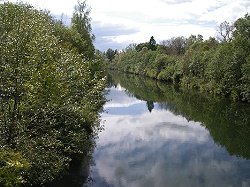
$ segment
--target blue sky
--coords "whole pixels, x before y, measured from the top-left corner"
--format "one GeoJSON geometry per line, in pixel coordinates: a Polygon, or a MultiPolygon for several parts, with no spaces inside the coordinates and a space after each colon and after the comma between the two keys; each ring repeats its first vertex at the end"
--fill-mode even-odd
{"type": "MultiPolygon", "coordinates": [[[[87,4],[91,7],[91,15],[93,32],[96,36],[95,47],[100,50],[104,51],[109,48],[116,49],[123,49],[131,43],[139,43],[149,41],[150,37],[153,36],[159,44],[163,40],[169,39],[172,37],[183,36],[187,37],[194,33],[194,35],[201,34],[206,40],[210,36],[216,37],[216,30],[221,22],[226,21],[233,23],[235,21],[240,17],[243,17],[246,13],[250,13],[250,0],[87,0],[87,4]]],[[[63,12],[65,20],[70,18],[73,11],[73,7],[77,4],[77,0],[23,0],[41,8],[45,8],[51,11],[55,15],[60,16],[63,12]]]]}

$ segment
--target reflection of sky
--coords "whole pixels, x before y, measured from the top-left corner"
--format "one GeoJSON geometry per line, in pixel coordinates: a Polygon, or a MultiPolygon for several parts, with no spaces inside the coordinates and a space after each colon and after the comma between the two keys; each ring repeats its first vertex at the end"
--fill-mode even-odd
{"type": "Polygon", "coordinates": [[[135,99],[137,98],[131,97],[130,97],[123,91],[125,91],[118,83],[117,88],[115,88],[113,87],[109,89],[110,91],[108,96],[107,97],[108,101],[109,100],[104,107],[105,111],[106,111],[110,114],[117,114],[115,115],[121,114],[125,115],[123,114],[133,115],[138,114],[144,112],[148,110],[146,107],[146,102],[135,99]]]}
{"type": "Polygon", "coordinates": [[[176,116],[169,111],[164,110],[154,109],[151,113],[147,111],[146,103],[142,101],[138,101],[134,98],[126,96],[124,92],[115,89],[111,89],[110,96],[114,99],[105,107],[112,112],[102,113],[102,117],[105,122],[105,130],[101,132],[97,141],[97,148],[94,154],[96,166],[92,168],[92,176],[95,181],[92,186],[138,187],[169,186],[186,186],[249,186],[250,184],[250,161],[230,156],[225,149],[216,145],[211,138],[208,131],[197,122],[189,122],[184,118],[180,116],[176,116]],[[127,112],[124,108],[128,108],[127,112]]]}

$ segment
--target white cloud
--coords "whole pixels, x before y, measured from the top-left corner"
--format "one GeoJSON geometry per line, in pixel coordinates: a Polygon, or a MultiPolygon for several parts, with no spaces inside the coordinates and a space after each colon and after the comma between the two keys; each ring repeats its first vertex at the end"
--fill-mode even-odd
{"type": "Polygon", "coordinates": [[[155,147],[161,147],[164,142],[167,141],[173,140],[181,142],[192,142],[202,143],[208,139],[208,132],[204,131],[204,127],[200,127],[198,123],[193,122],[189,122],[184,118],[180,116],[174,116],[171,112],[165,111],[154,110],[150,113],[146,112],[136,115],[121,115],[103,114],[102,117],[105,121],[105,130],[99,134],[100,139],[97,140],[98,144],[103,146],[117,142],[130,137],[128,142],[132,147],[134,142],[138,139],[139,140],[154,142],[157,146],[155,147]],[[159,142],[158,143],[159,139],[164,140],[163,142],[159,142]]]}
{"type": "Polygon", "coordinates": [[[182,36],[188,37],[192,34],[199,35],[197,34],[202,34],[206,40],[208,38],[211,36],[213,37],[215,33],[215,28],[217,27],[211,27],[199,25],[191,24],[173,24],[167,25],[169,24],[159,25],[161,24],[157,25],[143,25],[140,30],[141,31],[130,35],[128,35],[116,36],[113,40],[117,42],[122,42],[127,41],[133,39],[132,43],[139,43],[149,41],[149,40],[152,35],[159,41],[173,37],[182,36]]]}
{"type": "MultiPolygon", "coordinates": [[[[23,0],[23,2],[27,2],[40,9],[46,9],[50,10],[53,14],[60,15],[63,13],[69,15],[71,15],[74,9],[74,7],[77,3],[77,0],[62,0],[64,1],[58,0],[23,0]]],[[[8,0],[11,2],[17,2],[21,0],[19,0],[8,0]]]]}
{"type": "Polygon", "coordinates": [[[244,1],[233,1],[224,5],[213,11],[208,12],[208,13],[201,16],[201,20],[210,21],[214,21],[218,23],[218,24],[224,21],[232,22],[232,23],[238,19],[239,18],[244,16],[249,10],[250,6],[250,2],[248,1],[242,0],[244,1]]]}
{"type": "MultiPolygon", "coordinates": [[[[250,0],[146,0],[107,0],[103,1],[99,0],[87,0],[87,4],[91,6],[91,16],[93,24],[93,33],[97,36],[95,44],[97,46],[102,50],[106,50],[113,47],[120,47],[124,48],[130,43],[138,43],[148,41],[151,36],[154,35],[156,40],[162,40],[177,36],[188,36],[192,34],[202,34],[206,39],[210,36],[215,36],[217,26],[224,21],[235,22],[239,17],[243,17],[246,13],[250,11],[250,0]],[[96,26],[94,23],[100,23],[96,26]],[[117,26],[117,30],[113,29],[117,26]],[[130,32],[123,32],[125,31],[132,31],[130,32]]],[[[68,0],[61,1],[57,0],[25,0],[40,7],[46,8],[56,15],[60,15],[63,13],[70,16],[73,11],[74,5],[77,5],[77,0],[72,1],[68,0]]]]}
{"type": "MultiPolygon", "coordinates": [[[[244,16],[250,8],[250,4],[248,0],[212,0],[208,1],[204,0],[154,0],[145,1],[137,0],[119,1],[111,0],[105,1],[100,5],[97,0],[91,1],[93,9],[97,8],[99,14],[96,18],[103,21],[117,24],[121,24],[125,27],[131,28],[136,27],[140,29],[140,32],[123,35],[114,35],[111,40],[115,43],[138,43],[148,41],[152,34],[158,40],[162,40],[177,36],[188,36],[192,34],[202,34],[205,39],[211,36],[215,36],[218,24],[226,20],[232,22],[233,22],[238,18],[244,16]],[[123,16],[133,12],[135,11],[145,18],[143,22],[140,17],[135,16],[133,20],[128,16],[123,16]]],[[[93,18],[95,18],[95,14],[93,11],[93,18]]]]}
{"type": "Polygon", "coordinates": [[[106,96],[107,100],[109,100],[104,106],[104,108],[105,110],[116,107],[128,107],[137,104],[144,103],[144,102],[137,99],[133,97],[128,97],[128,96],[124,91],[126,90],[118,84],[115,89],[114,87],[113,87],[109,89],[110,93],[106,96]]]}
{"type": "MultiPolygon", "coordinates": [[[[111,186],[123,187],[166,186],[230,186],[239,186],[239,184],[247,183],[234,178],[241,166],[235,161],[235,157],[231,157],[210,140],[209,133],[201,125],[192,121],[189,122],[182,117],[173,115],[171,112],[162,110],[153,110],[153,113],[144,113],[136,116],[122,115],[114,115],[106,114],[101,117],[106,120],[105,131],[101,132],[98,142],[98,148],[95,153],[95,167],[96,173],[94,178],[99,177],[111,186]]],[[[94,181],[93,186],[100,186],[104,183],[96,183],[94,181]]]]}

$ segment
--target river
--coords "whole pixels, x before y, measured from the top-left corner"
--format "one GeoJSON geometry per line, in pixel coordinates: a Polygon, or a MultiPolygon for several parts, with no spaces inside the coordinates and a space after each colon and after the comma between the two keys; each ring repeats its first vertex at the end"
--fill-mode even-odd
{"type": "Polygon", "coordinates": [[[101,115],[104,127],[97,140],[97,146],[93,154],[93,159],[95,164],[91,167],[91,176],[92,182],[87,186],[94,187],[103,187],[107,186],[122,187],[174,187],[178,186],[182,187],[209,187],[240,187],[246,187],[250,186],[250,104],[237,103],[224,98],[218,98],[188,90],[184,90],[171,85],[142,77],[131,75],[112,73],[109,77],[109,82],[107,98],[109,100],[104,107],[105,111],[101,115]]]}

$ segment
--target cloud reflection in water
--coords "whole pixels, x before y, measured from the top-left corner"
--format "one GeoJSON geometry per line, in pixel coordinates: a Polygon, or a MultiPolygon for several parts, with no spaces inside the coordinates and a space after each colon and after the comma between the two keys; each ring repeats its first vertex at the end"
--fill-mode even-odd
{"type": "Polygon", "coordinates": [[[169,186],[221,186],[243,186],[249,184],[249,180],[241,179],[240,175],[236,181],[233,177],[237,173],[247,171],[250,165],[244,166],[243,159],[228,155],[227,151],[214,143],[207,130],[198,122],[188,121],[181,116],[177,116],[169,111],[163,110],[156,107],[151,113],[147,110],[146,102],[137,100],[136,98],[129,97],[121,90],[111,89],[110,96],[113,100],[105,106],[107,113],[103,113],[101,118],[105,120],[105,130],[101,132],[97,141],[97,149],[94,154],[94,157],[96,165],[93,169],[93,177],[95,181],[92,186],[138,187],[169,186]]]}

